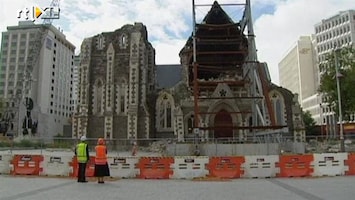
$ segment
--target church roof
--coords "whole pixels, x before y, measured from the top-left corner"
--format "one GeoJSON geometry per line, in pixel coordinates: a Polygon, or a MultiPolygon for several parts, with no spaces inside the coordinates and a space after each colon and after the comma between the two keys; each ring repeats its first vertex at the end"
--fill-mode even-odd
{"type": "MultiPolygon", "coordinates": [[[[198,79],[203,79],[208,80],[212,78],[218,78],[229,72],[238,73],[242,74],[242,66],[247,55],[248,46],[248,42],[246,37],[242,31],[239,23],[233,21],[223,9],[217,1],[215,1],[206,15],[200,23],[196,23],[196,31],[195,35],[196,39],[196,62],[198,65],[198,70],[197,74],[198,79]]],[[[193,57],[192,55],[194,50],[193,45],[192,36],[191,36],[184,47],[180,52],[180,56],[187,58],[181,60],[187,60],[189,67],[189,82],[192,82],[193,78],[193,73],[192,69],[193,63],[193,57]]]]}
{"type": "Polygon", "coordinates": [[[217,2],[215,0],[210,10],[204,18],[201,24],[230,24],[234,23],[233,21],[217,2]]]}
{"type": "Polygon", "coordinates": [[[172,64],[168,65],[157,65],[157,69],[156,73],[157,79],[157,88],[160,89],[166,88],[170,88],[174,86],[180,81],[182,80],[182,66],[177,64],[172,64]]]}

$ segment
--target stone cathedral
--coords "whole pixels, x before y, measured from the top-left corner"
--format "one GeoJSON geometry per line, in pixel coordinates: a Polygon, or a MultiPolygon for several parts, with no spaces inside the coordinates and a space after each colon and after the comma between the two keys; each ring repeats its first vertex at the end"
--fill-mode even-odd
{"type": "Polygon", "coordinates": [[[82,135],[87,135],[87,137],[103,137],[108,139],[119,138],[127,138],[131,139],[140,138],[148,138],[154,127],[154,102],[152,101],[155,94],[155,50],[148,41],[146,27],[141,23],[136,23],[133,25],[126,25],[119,29],[113,32],[102,33],[93,37],[87,38],[83,41],[81,46],[80,63],[78,70],[79,78],[79,86],[78,105],[73,120],[73,137],[78,137],[82,135]]]}
{"type": "MultiPolygon", "coordinates": [[[[190,37],[180,52],[181,65],[171,66],[156,66],[155,61],[155,50],[149,42],[146,27],[140,22],[133,25],[126,25],[112,32],[105,32],[86,39],[82,42],[81,49],[79,71],[79,101],[73,117],[73,137],[75,138],[85,135],[90,138],[103,137],[107,139],[125,139],[174,138],[181,142],[195,137],[194,128],[194,99],[192,83],[191,60],[192,38],[190,37]],[[176,83],[171,83],[174,78],[176,83]]],[[[241,53],[233,56],[220,54],[216,55],[208,55],[200,60],[200,62],[218,62],[220,68],[198,74],[199,82],[204,83],[207,89],[199,90],[201,97],[207,97],[199,105],[200,112],[206,114],[200,118],[201,126],[208,127],[218,127],[213,129],[206,128],[198,133],[202,140],[217,138],[231,138],[246,142],[250,136],[250,131],[247,127],[251,127],[251,106],[254,102],[248,98],[249,93],[248,82],[243,79],[242,68],[245,56],[244,51],[248,46],[247,38],[216,2],[204,19],[203,24],[212,24],[212,27],[225,27],[214,33],[210,28],[204,29],[203,25],[196,33],[205,38],[215,38],[227,33],[231,44],[224,43],[223,46],[214,45],[207,47],[216,51],[220,49],[237,48],[232,50],[241,53]],[[234,69],[220,63],[235,63],[234,69]],[[208,80],[214,84],[207,84],[208,80]],[[231,98],[235,96],[239,98],[231,98]]],[[[274,122],[285,135],[295,138],[299,141],[303,141],[305,137],[300,108],[297,101],[297,97],[287,90],[271,83],[266,64],[260,62],[258,71],[264,85],[269,105],[269,115],[273,116],[274,122]]]]}

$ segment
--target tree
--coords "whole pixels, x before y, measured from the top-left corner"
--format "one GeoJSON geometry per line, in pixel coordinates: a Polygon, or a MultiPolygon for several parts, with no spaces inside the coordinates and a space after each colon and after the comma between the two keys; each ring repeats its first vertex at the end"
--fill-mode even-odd
{"type": "Polygon", "coordinates": [[[316,129],[316,123],[312,117],[311,113],[308,111],[304,112],[302,109],[302,117],[305,127],[306,135],[317,135],[318,133],[316,129]]]}
{"type": "Polygon", "coordinates": [[[319,66],[321,75],[319,92],[323,94],[324,99],[335,112],[335,113],[339,114],[338,100],[336,80],[337,76],[339,77],[340,89],[341,102],[341,106],[343,111],[343,116],[344,120],[349,120],[351,113],[354,113],[355,109],[355,93],[354,89],[355,83],[355,48],[346,47],[335,51],[333,51],[326,56],[326,61],[319,66]],[[338,74],[336,74],[336,66],[338,66],[338,74]]]}

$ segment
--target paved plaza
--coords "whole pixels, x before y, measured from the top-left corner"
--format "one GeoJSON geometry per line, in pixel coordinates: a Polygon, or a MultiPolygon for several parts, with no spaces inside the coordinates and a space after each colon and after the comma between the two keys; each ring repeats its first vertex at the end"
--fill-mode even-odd
{"type": "Polygon", "coordinates": [[[283,178],[261,179],[206,180],[153,180],[131,179],[109,180],[102,184],[97,184],[95,180],[91,179],[88,183],[77,183],[75,179],[71,178],[31,177],[3,175],[0,178],[0,200],[88,200],[166,200],[170,199],[175,200],[222,200],[226,199],[241,200],[347,200],[354,199],[355,195],[355,177],[350,176],[315,178],[283,178]]]}

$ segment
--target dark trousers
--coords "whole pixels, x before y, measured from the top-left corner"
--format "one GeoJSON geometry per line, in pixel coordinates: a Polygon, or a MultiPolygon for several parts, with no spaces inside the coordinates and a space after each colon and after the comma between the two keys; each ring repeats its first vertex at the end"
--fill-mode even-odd
{"type": "Polygon", "coordinates": [[[86,175],[85,177],[86,171],[86,163],[77,163],[79,164],[78,169],[78,182],[85,182],[86,180],[86,175]]]}

